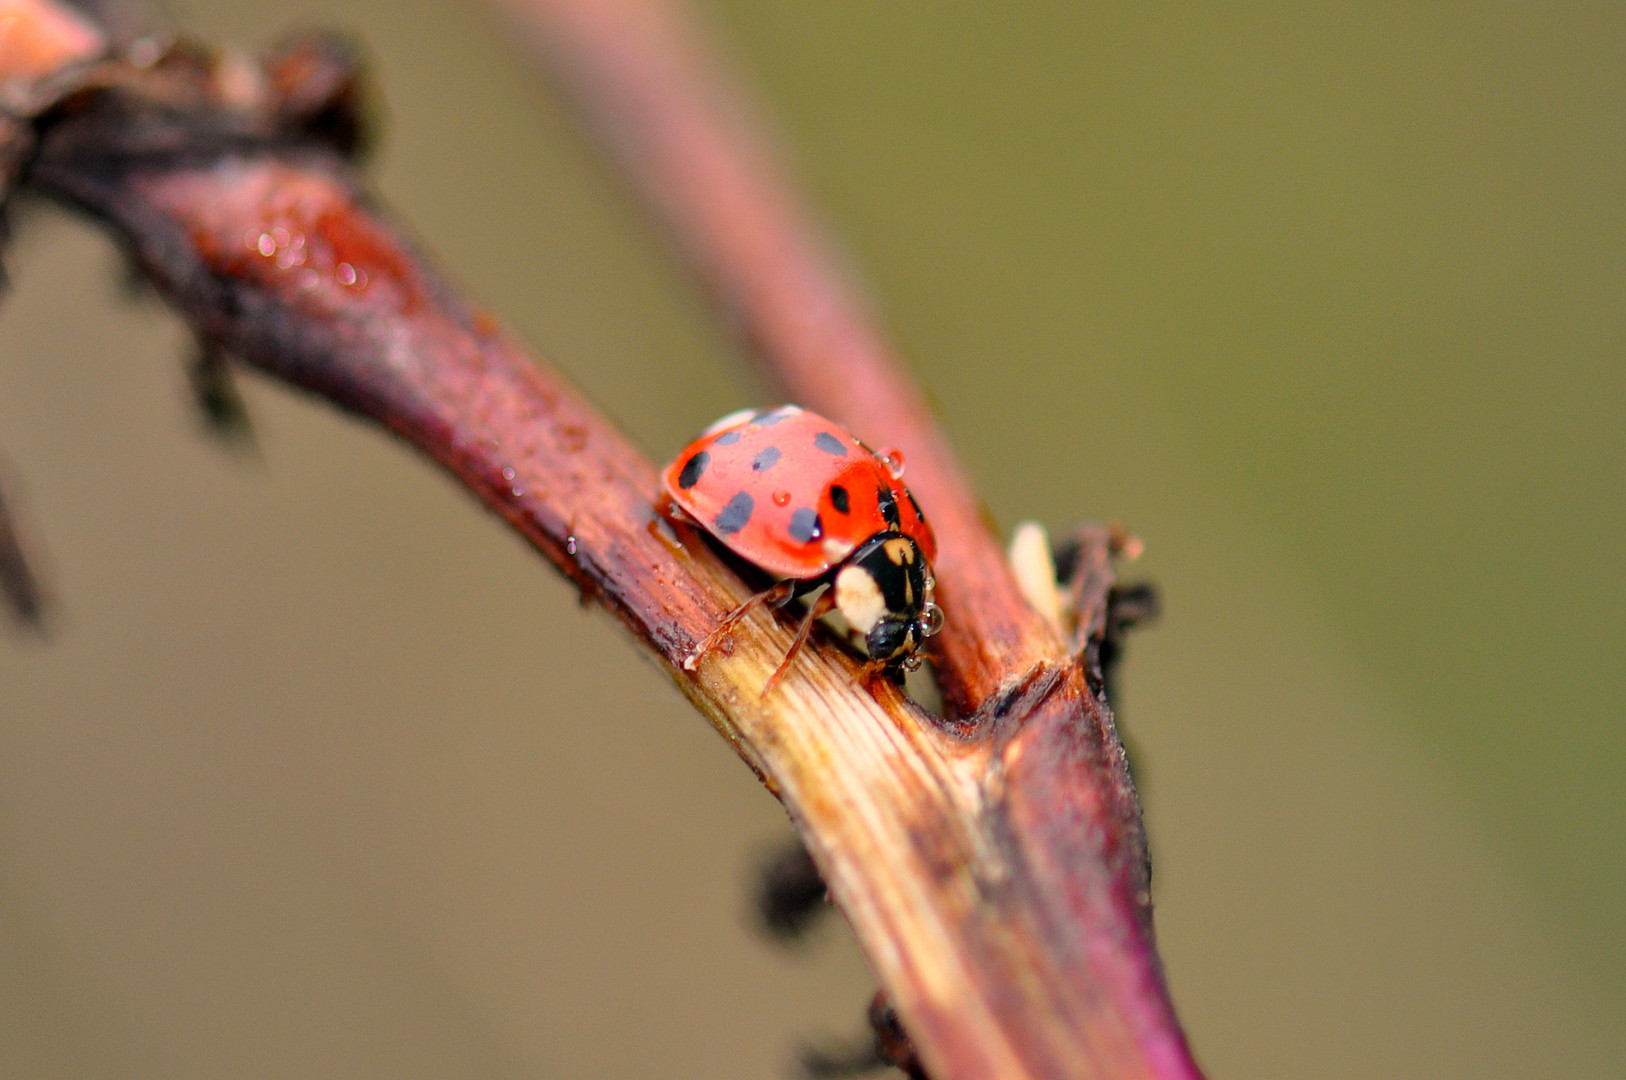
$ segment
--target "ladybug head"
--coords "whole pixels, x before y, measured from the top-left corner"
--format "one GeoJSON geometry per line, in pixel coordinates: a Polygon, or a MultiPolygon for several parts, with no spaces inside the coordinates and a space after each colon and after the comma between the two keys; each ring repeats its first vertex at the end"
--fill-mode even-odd
{"type": "Polygon", "coordinates": [[[865,636],[867,650],[872,660],[897,661],[912,669],[920,664],[915,651],[941,627],[942,613],[931,600],[933,580],[929,566],[914,539],[897,532],[883,532],[862,543],[841,567],[834,580],[834,600],[837,609],[854,629],[865,636]]]}

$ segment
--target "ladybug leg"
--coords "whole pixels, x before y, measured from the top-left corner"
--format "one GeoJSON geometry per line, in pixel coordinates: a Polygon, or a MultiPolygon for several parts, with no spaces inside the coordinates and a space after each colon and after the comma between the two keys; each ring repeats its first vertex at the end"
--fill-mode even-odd
{"type": "Polygon", "coordinates": [[[862,665],[860,676],[867,688],[877,679],[889,675],[889,662],[885,660],[869,659],[862,665]]]}
{"type": "Polygon", "coordinates": [[[692,518],[685,512],[664,492],[656,497],[654,505],[655,512],[651,517],[646,526],[650,534],[674,556],[685,555],[684,545],[677,531],[678,527],[694,524],[692,518]]]}
{"type": "Polygon", "coordinates": [[[654,508],[659,515],[676,524],[693,525],[698,524],[693,517],[665,492],[660,492],[654,501],[654,508]]]}
{"type": "Polygon", "coordinates": [[[814,601],[810,604],[807,612],[789,649],[781,662],[762,688],[759,697],[764,698],[774,689],[808,639],[815,621],[834,608],[833,589],[827,589],[814,601]]]}
{"type": "Polygon", "coordinates": [[[713,630],[701,641],[684,661],[684,669],[692,671],[712,648],[742,619],[759,605],[766,603],[776,608],[782,606],[794,593],[795,581],[784,581],[755,594],[724,616],[713,630]]]}

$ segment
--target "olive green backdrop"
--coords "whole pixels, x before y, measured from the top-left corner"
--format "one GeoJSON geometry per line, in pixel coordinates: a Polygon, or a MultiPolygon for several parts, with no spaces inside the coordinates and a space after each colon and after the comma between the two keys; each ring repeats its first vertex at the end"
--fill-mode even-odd
{"type": "MultiPolygon", "coordinates": [[[[1618,1077],[1626,1054],[1626,567],[1620,555],[1626,464],[1626,10],[1617,5],[944,5],[726,1],[705,9],[772,114],[811,194],[847,243],[1000,523],[1118,517],[1143,535],[1168,615],[1131,646],[1123,704],[1151,824],[1160,940],[1199,1058],[1222,1077],[1618,1077]]],[[[756,1077],[785,1075],[798,1040],[857,1032],[870,978],[839,924],[788,955],[753,938],[743,918],[750,867],[788,827],[743,766],[611,626],[451,484],[378,434],[251,377],[261,453],[243,461],[204,440],[184,398],[184,334],[161,308],[123,293],[117,259],[94,232],[36,207],[8,256],[17,286],[0,307],[0,445],[46,548],[61,610],[52,641],[0,640],[0,1075],[22,1077],[756,1077]]],[[[175,0],[176,17],[210,37],[255,46],[301,20],[350,27],[370,45],[388,113],[373,175],[445,266],[661,457],[714,417],[762,397],[702,300],[568,121],[478,11],[446,0],[241,4],[175,0]]]]}

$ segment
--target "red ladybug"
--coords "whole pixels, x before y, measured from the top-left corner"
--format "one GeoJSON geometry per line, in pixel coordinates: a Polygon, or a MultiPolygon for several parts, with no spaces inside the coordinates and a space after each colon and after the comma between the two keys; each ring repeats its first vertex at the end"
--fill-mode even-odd
{"type": "Polygon", "coordinates": [[[729,614],[701,646],[700,653],[756,604],[767,601],[777,607],[824,589],[810,607],[788,655],[767,686],[771,688],[808,636],[814,621],[834,607],[863,638],[875,669],[917,668],[917,649],[942,626],[941,610],[932,602],[935,538],[914,497],[900,481],[903,457],[894,450],[877,456],[851,433],[823,417],[791,404],[772,410],[750,410],[732,414],[715,423],[676,457],[662,473],[667,515],[699,524],[730,550],[781,581],[729,614]]]}

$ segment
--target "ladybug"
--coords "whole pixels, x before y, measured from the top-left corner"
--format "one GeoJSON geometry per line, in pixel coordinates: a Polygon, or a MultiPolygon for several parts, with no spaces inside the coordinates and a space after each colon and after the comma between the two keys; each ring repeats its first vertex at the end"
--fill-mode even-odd
{"type": "Polygon", "coordinates": [[[763,691],[771,689],[808,637],[813,623],[834,608],[865,641],[871,672],[918,668],[917,649],[942,627],[942,611],[932,602],[935,538],[915,498],[901,482],[903,455],[892,449],[877,455],[843,427],[796,405],[767,410],[747,410],[723,417],[687,446],[663,471],[662,510],[669,518],[701,526],[725,548],[779,580],[728,615],[697,650],[696,658],[753,607],[766,601],[776,608],[815,594],[789,652],[763,691]]]}

